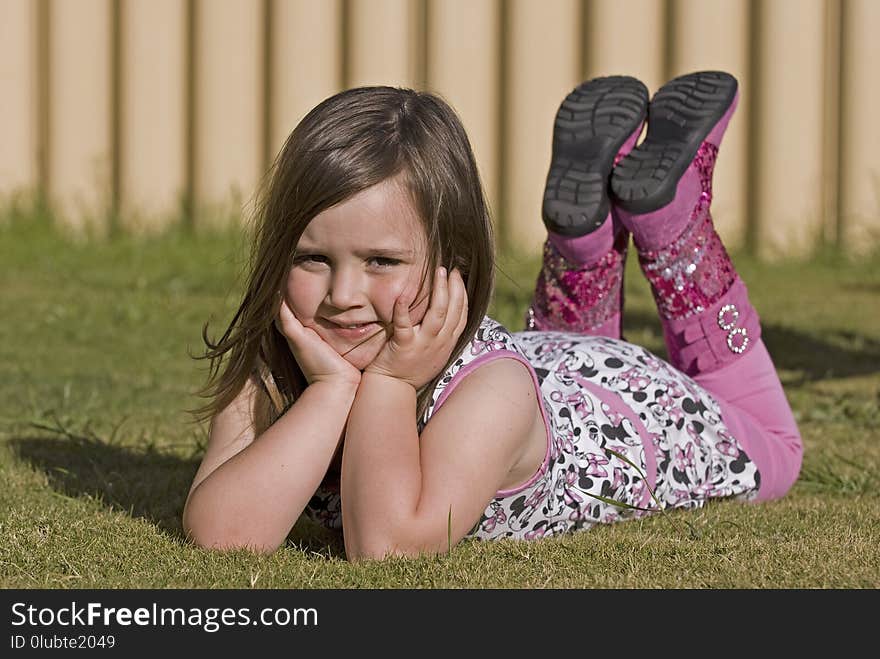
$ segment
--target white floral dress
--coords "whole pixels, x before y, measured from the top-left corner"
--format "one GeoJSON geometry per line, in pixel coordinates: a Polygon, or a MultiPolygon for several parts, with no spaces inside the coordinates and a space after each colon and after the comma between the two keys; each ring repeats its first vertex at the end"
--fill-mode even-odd
{"type": "MultiPolygon", "coordinates": [[[[701,507],[707,499],[721,497],[753,498],[757,493],[761,475],[724,424],[717,401],[695,381],[641,347],[620,340],[569,333],[538,331],[512,333],[487,316],[469,345],[444,374],[432,394],[431,403],[419,423],[420,432],[466,374],[491,360],[510,357],[527,365],[533,376],[547,430],[547,448],[543,464],[527,482],[510,490],[498,491],[466,538],[492,539],[505,537],[531,539],[585,529],[595,525],[640,516],[669,507],[701,507]]],[[[342,528],[338,488],[324,483],[307,506],[306,515],[330,528],[342,528]]]]}

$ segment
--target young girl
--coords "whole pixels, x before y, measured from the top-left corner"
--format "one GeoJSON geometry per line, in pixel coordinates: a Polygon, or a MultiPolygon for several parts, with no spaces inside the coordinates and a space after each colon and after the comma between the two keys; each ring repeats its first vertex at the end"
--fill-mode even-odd
{"type": "Polygon", "coordinates": [[[271,552],[281,545],[302,513],[342,532],[349,559],[442,552],[465,537],[533,539],[676,507],[698,507],[714,496],[758,500],[782,497],[798,476],[802,450],[797,428],[761,336],[758,317],[710,222],[711,175],[719,143],[738,99],[736,80],[724,73],[700,72],[670,81],[649,102],[644,84],[622,76],[585,82],[565,98],[557,114],[543,216],[549,234],[526,331],[513,333],[486,316],[493,288],[493,238],[487,208],[468,138],[454,112],[435,95],[385,87],[351,89],[323,101],[298,124],[281,152],[262,201],[246,293],[227,330],[216,344],[203,333],[212,367],[201,418],[211,419],[210,440],[184,506],[184,527],[198,546],[271,552]],[[671,364],[620,338],[623,265],[630,233],[658,304],[671,364]],[[644,142],[633,149],[647,115],[648,129],[644,142]]]}

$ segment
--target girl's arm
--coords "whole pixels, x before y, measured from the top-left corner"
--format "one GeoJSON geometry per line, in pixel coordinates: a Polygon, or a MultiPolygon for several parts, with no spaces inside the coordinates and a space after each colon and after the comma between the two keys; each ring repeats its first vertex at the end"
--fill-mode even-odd
{"type": "Polygon", "coordinates": [[[325,475],[339,443],[358,386],[320,382],[310,385],[290,408],[255,441],[251,418],[251,400],[256,387],[249,382],[238,397],[213,420],[208,448],[193,483],[184,509],[183,528],[198,546],[225,549],[244,547],[260,552],[272,552],[282,544],[325,475]]]}
{"type": "Polygon", "coordinates": [[[302,326],[281,299],[276,326],[282,332],[308,383],[306,389],[285,413],[255,441],[251,415],[254,386],[249,383],[230,405],[213,420],[208,449],[194,480],[184,510],[184,528],[198,545],[213,548],[245,547],[269,553],[281,545],[324,477],[341,439],[360,379],[360,372],[340,356],[312,330],[302,326]]]}
{"type": "Polygon", "coordinates": [[[411,294],[398,300],[394,313],[394,332],[390,341],[364,373],[351,411],[344,445],[342,475],[342,510],[346,551],[349,558],[380,558],[391,553],[410,555],[442,552],[458,541],[472,528],[489,502],[525,455],[533,455],[532,439],[539,437],[546,449],[545,432],[536,428],[538,422],[543,425],[530,372],[515,360],[500,359],[476,369],[460,383],[418,437],[416,418],[416,392],[442,369],[467,321],[467,303],[464,284],[455,270],[447,279],[442,268],[435,278],[430,307],[420,325],[413,327],[407,311],[411,294]]]}
{"type": "Polygon", "coordinates": [[[531,375],[523,365],[512,359],[498,359],[476,369],[464,379],[425,426],[420,438],[417,432],[414,388],[402,380],[365,372],[352,409],[344,447],[342,478],[343,527],[348,558],[381,558],[389,554],[417,555],[443,553],[465,536],[473,527],[498,489],[525,481],[537,467],[546,449],[546,436],[531,375]],[[540,436],[539,461],[523,471],[515,483],[509,483],[512,470],[525,458],[526,464],[535,453],[531,440],[540,436]]]}

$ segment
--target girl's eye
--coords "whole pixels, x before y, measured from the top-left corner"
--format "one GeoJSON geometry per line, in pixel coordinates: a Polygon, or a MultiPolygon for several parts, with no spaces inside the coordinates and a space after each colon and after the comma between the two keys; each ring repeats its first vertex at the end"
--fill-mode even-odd
{"type": "Polygon", "coordinates": [[[394,266],[400,264],[400,261],[398,259],[383,257],[371,257],[369,260],[370,264],[382,268],[386,268],[394,266]]]}
{"type": "Polygon", "coordinates": [[[295,264],[327,263],[328,261],[327,257],[317,254],[299,254],[295,256],[294,261],[295,264]]]}

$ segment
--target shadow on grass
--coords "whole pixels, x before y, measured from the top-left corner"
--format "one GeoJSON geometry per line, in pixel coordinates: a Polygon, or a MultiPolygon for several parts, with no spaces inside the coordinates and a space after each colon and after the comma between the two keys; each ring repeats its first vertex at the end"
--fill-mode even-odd
{"type": "Polygon", "coordinates": [[[861,293],[880,293],[880,283],[874,283],[858,282],[856,283],[850,283],[842,284],[841,287],[843,290],[861,293]]]}
{"type": "MultiPolygon", "coordinates": [[[[783,326],[765,323],[762,326],[762,338],[778,369],[794,371],[800,375],[789,384],[796,386],[832,377],[836,378],[861,376],[880,372],[880,341],[870,336],[850,331],[836,331],[812,334],[783,326]]],[[[626,311],[626,329],[634,331],[650,331],[662,337],[659,321],[655,315],[639,311],[626,311]]],[[[666,360],[666,350],[661,338],[658,346],[645,346],[666,360]]]]}
{"type": "Polygon", "coordinates": [[[184,540],[180,517],[188,489],[198,465],[198,458],[185,459],[153,449],[139,450],[105,442],[95,438],[68,435],[62,437],[52,436],[22,437],[10,439],[9,445],[19,458],[46,475],[53,490],[66,497],[96,499],[106,506],[146,520],[175,537],[184,540]]]}
{"type": "Polygon", "coordinates": [[[763,328],[763,338],[777,367],[801,372],[800,384],[832,377],[836,378],[868,375],[880,372],[880,340],[855,332],[842,330],[824,333],[821,338],[786,327],[770,325],[763,328]]]}
{"type": "MultiPolygon", "coordinates": [[[[17,456],[36,470],[45,474],[52,489],[66,498],[94,498],[110,509],[125,512],[135,518],[142,518],[181,542],[187,542],[180,520],[188,491],[200,461],[200,456],[185,458],[151,448],[141,450],[109,443],[98,438],[69,434],[62,436],[17,437],[10,440],[8,444],[17,456]]],[[[288,543],[307,553],[315,553],[328,557],[344,557],[344,546],[340,536],[302,519],[289,534],[288,543]]]]}

